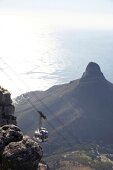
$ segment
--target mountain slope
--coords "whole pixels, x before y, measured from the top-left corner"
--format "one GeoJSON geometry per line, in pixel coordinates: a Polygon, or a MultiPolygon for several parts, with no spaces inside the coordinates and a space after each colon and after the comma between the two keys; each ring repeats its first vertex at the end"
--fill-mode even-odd
{"type": "Polygon", "coordinates": [[[88,64],[85,72],[84,72],[82,77],[79,79],[66,84],[54,86],[46,91],[39,92],[39,91],[27,93],[20,97],[16,99],[17,103],[15,104],[16,108],[16,112],[18,124],[22,129],[25,133],[32,134],[35,129],[36,129],[37,125],[38,115],[33,106],[37,107],[37,109],[43,111],[47,117],[49,121],[45,124],[50,133],[49,139],[48,146],[50,146],[51,150],[66,148],[70,148],[74,147],[76,143],[90,141],[102,142],[106,144],[111,144],[113,140],[113,135],[112,131],[113,127],[113,84],[107,81],[102,73],[98,64],[92,62],[88,64]]]}

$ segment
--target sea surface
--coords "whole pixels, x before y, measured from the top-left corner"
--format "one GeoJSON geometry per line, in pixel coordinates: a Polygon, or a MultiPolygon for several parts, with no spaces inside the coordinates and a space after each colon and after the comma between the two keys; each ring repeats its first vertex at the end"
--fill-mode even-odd
{"type": "Polygon", "coordinates": [[[101,69],[105,76],[109,81],[113,82],[113,31],[88,31],[66,30],[52,31],[50,30],[39,30],[35,34],[31,34],[29,38],[19,44],[15,43],[13,47],[12,46],[13,53],[11,53],[11,49],[9,47],[10,53],[7,52],[4,56],[0,58],[1,63],[0,66],[1,85],[8,89],[11,93],[13,98],[17,96],[28,91],[41,90],[45,90],[49,88],[54,85],[59,84],[67,83],[73,80],[80,78],[85,70],[86,67],[89,62],[95,62],[100,65],[101,69]]]}

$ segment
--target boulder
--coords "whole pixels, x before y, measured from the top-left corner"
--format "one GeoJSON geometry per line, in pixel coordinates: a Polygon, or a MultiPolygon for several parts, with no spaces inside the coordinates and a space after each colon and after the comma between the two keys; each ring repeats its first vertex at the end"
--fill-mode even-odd
{"type": "Polygon", "coordinates": [[[30,170],[34,170],[38,168],[38,165],[41,159],[43,154],[42,149],[37,142],[33,141],[30,137],[26,136],[24,136],[22,141],[18,142],[13,142],[9,144],[9,145],[5,147],[3,154],[3,160],[5,163],[5,164],[7,167],[12,169],[13,170],[27,170],[25,169],[30,170]]]}
{"type": "Polygon", "coordinates": [[[23,136],[22,132],[21,131],[17,126],[13,125],[5,125],[2,127],[0,127],[0,169],[7,170],[9,169],[14,170],[33,170],[38,169],[38,166],[41,159],[43,155],[43,153],[42,149],[39,144],[29,137],[27,136],[23,136]]]}
{"type": "Polygon", "coordinates": [[[12,142],[17,142],[21,140],[22,140],[23,136],[22,132],[21,131],[17,126],[13,125],[5,125],[2,127],[0,127],[0,154],[8,144],[12,142]]]}

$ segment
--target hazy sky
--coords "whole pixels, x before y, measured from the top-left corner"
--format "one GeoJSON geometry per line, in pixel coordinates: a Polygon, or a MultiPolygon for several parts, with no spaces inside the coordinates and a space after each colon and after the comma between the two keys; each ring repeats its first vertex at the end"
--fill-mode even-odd
{"type": "Polygon", "coordinates": [[[96,12],[100,12],[113,13],[113,1],[111,0],[9,0],[0,0],[0,4],[1,8],[11,8],[9,9],[15,8],[13,9],[18,8],[19,10],[19,8],[23,9],[27,8],[28,9],[35,8],[39,10],[44,10],[42,9],[51,10],[56,10],[73,11],[71,10],[76,11],[74,10],[85,12],[85,11],[96,12]]]}
{"type": "Polygon", "coordinates": [[[3,19],[5,21],[7,15],[25,16],[25,15],[37,18],[38,20],[42,20],[41,22],[55,26],[57,25],[61,26],[62,25],[68,27],[66,26],[77,28],[77,29],[84,28],[94,29],[98,28],[102,29],[112,29],[113,27],[113,0],[9,0],[0,0],[0,15],[3,19]],[[3,17],[5,14],[5,20],[3,17]]]}

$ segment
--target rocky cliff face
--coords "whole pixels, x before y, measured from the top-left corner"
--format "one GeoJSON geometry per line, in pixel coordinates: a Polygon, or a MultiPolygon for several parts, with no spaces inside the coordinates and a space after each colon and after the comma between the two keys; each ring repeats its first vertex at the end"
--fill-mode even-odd
{"type": "Polygon", "coordinates": [[[43,154],[42,149],[39,145],[39,144],[34,141],[29,137],[27,136],[23,136],[22,132],[21,131],[17,126],[13,125],[4,125],[4,126],[0,128],[0,169],[5,170],[11,169],[12,170],[26,170],[24,169],[31,170],[37,170],[41,159],[43,154]]]}
{"type": "Polygon", "coordinates": [[[39,166],[40,164],[39,163],[43,155],[43,153],[42,149],[38,143],[33,140],[28,136],[23,136],[23,134],[20,129],[16,126],[16,118],[14,115],[15,108],[13,104],[11,99],[10,94],[8,91],[1,87],[0,88],[0,170],[9,170],[7,169],[14,170],[38,170],[39,167],[41,169],[39,170],[43,170],[46,165],[41,164],[41,166],[39,166]]]}
{"type": "Polygon", "coordinates": [[[15,118],[14,113],[15,109],[13,104],[12,103],[11,97],[9,92],[5,89],[1,87],[0,88],[0,126],[2,126],[6,124],[15,124],[16,126],[16,116],[15,118]]]}

